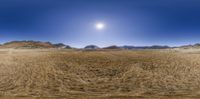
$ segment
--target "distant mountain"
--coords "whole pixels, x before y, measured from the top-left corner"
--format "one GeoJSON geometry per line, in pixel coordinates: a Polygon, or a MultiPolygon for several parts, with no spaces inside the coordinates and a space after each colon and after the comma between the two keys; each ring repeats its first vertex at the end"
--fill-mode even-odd
{"type": "Polygon", "coordinates": [[[1,46],[0,47],[1,48],[31,48],[29,49],[36,48],[72,48],[69,46],[65,45],[61,43],[55,44],[53,44],[49,42],[34,41],[13,41],[5,43],[1,46]]]}
{"type": "Polygon", "coordinates": [[[126,46],[121,46],[121,48],[126,49],[135,49],[136,47],[135,46],[131,46],[125,45],[126,46]]]}
{"type": "Polygon", "coordinates": [[[45,42],[35,41],[12,41],[10,42],[5,43],[0,47],[3,48],[54,48],[55,46],[49,42],[45,42]]]}
{"type": "Polygon", "coordinates": [[[196,43],[196,44],[193,45],[196,46],[200,47],[200,43],[196,43]]]}
{"type": "Polygon", "coordinates": [[[63,48],[68,49],[72,49],[72,47],[68,45],[67,45],[63,48]]]}
{"type": "Polygon", "coordinates": [[[62,43],[56,43],[58,44],[53,44],[54,46],[60,48],[64,48],[66,45],[62,43]]]}
{"type": "Polygon", "coordinates": [[[167,46],[153,45],[155,46],[151,46],[148,48],[153,49],[166,49],[171,47],[167,46]]]}
{"type": "Polygon", "coordinates": [[[200,48],[200,43],[197,43],[193,45],[186,45],[178,47],[179,48],[189,49],[190,48],[200,48]]]}
{"type": "Polygon", "coordinates": [[[56,44],[52,44],[57,48],[63,48],[70,49],[72,48],[68,45],[66,45],[62,43],[58,43],[56,44]]]}
{"type": "MultiPolygon", "coordinates": [[[[52,44],[54,43],[48,42],[34,41],[28,40],[30,41],[13,41],[2,44],[0,44],[0,48],[31,48],[29,49],[38,48],[57,48],[61,49],[59,48],[66,49],[75,49],[68,45],[66,45],[62,43],[52,44]]],[[[198,43],[191,45],[187,45],[176,47],[163,46],[159,45],[147,46],[131,46],[127,45],[121,46],[114,45],[102,48],[99,47],[95,45],[89,45],[84,48],[85,49],[126,49],[130,50],[139,49],[160,49],[177,48],[187,49],[194,48],[200,48],[200,43],[198,43]]]]}
{"type": "Polygon", "coordinates": [[[85,49],[99,49],[99,47],[95,45],[89,45],[84,48],[85,49]]]}
{"type": "Polygon", "coordinates": [[[111,45],[113,46],[104,47],[103,49],[120,49],[122,48],[115,45],[111,45]]]}
{"type": "Polygon", "coordinates": [[[126,45],[121,47],[123,49],[166,49],[171,47],[168,46],[162,46],[158,45],[150,46],[129,46],[126,45]]]}

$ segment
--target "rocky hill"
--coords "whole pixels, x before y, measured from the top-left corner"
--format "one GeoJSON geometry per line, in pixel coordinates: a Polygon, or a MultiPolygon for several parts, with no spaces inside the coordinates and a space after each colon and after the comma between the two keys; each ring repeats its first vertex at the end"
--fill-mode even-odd
{"type": "Polygon", "coordinates": [[[111,45],[113,46],[104,47],[103,49],[120,49],[122,48],[115,45],[111,45]]]}
{"type": "Polygon", "coordinates": [[[185,45],[178,48],[188,49],[195,48],[200,48],[200,43],[195,43],[197,44],[189,45],[185,45]]]}
{"type": "Polygon", "coordinates": [[[53,44],[49,42],[34,41],[13,41],[5,43],[4,44],[0,46],[0,48],[31,48],[29,49],[38,48],[67,48],[65,47],[69,48],[70,48],[70,47],[61,43],[55,44],[53,44]]]}
{"type": "Polygon", "coordinates": [[[99,49],[99,47],[95,45],[89,45],[84,48],[85,49],[99,49]]]}
{"type": "Polygon", "coordinates": [[[66,45],[62,43],[58,43],[53,45],[57,48],[63,48],[70,49],[73,48],[68,45],[66,45]]]}
{"type": "Polygon", "coordinates": [[[168,46],[163,46],[159,45],[147,46],[125,46],[127,45],[123,46],[120,48],[125,49],[166,49],[171,47],[168,46]]]}

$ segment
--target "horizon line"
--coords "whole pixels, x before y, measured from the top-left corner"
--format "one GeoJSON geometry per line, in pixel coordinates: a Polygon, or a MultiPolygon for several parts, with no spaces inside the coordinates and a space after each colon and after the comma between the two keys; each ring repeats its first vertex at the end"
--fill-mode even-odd
{"type": "MultiPolygon", "coordinates": [[[[94,45],[101,48],[112,46],[122,47],[125,46],[140,47],[147,47],[156,46],[160,46],[175,47],[179,47],[191,45],[200,44],[200,43],[196,43],[190,44],[192,43],[188,44],[185,44],[172,46],[165,44],[159,44],[145,45],[135,45],[131,44],[133,45],[129,44],[112,44],[105,46],[99,46],[95,44],[89,44],[82,46],[84,47],[73,47],[75,48],[83,48],[87,46],[94,45]]],[[[16,41],[17,42],[24,42],[22,41],[27,42],[31,42],[29,41],[36,42],[46,42],[47,43],[48,42],[52,44],[57,44],[61,43],[67,46],[67,45],[72,47],[74,46],[72,46],[69,44],[64,43],[60,42],[56,42],[58,43],[50,41],[36,40],[7,40],[9,41],[1,42],[0,45],[3,45],[7,43],[16,41]]]]}

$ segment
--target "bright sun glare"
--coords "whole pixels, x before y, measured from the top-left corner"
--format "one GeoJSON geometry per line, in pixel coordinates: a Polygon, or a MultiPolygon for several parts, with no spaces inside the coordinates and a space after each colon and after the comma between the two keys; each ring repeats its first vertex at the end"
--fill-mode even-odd
{"type": "Polygon", "coordinates": [[[105,28],[105,25],[102,23],[98,23],[95,25],[96,29],[101,30],[105,28]]]}

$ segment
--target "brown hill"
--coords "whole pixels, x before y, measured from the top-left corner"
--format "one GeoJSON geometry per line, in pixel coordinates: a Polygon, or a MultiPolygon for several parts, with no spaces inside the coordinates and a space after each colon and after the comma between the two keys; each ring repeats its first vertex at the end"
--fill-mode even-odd
{"type": "Polygon", "coordinates": [[[200,48],[200,44],[198,43],[191,45],[187,45],[181,46],[178,48],[189,49],[194,49],[192,48],[196,49],[199,49],[200,48]]]}
{"type": "Polygon", "coordinates": [[[111,45],[113,46],[104,47],[103,49],[121,49],[121,48],[115,45],[111,45]]]}
{"type": "Polygon", "coordinates": [[[55,48],[55,47],[52,43],[48,42],[33,41],[10,41],[12,42],[8,42],[6,43],[1,46],[0,47],[1,48],[55,48]]]}

